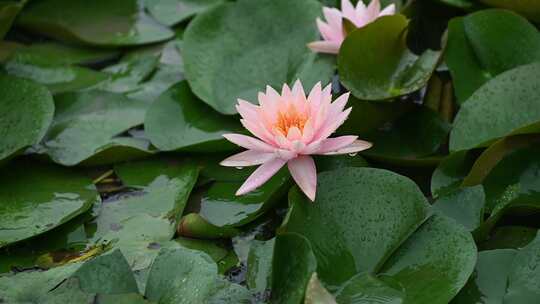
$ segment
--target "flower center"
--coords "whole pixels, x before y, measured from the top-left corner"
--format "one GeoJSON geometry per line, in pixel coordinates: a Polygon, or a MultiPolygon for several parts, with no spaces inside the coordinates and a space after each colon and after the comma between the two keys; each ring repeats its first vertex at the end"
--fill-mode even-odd
{"type": "Polygon", "coordinates": [[[275,128],[279,131],[286,137],[290,128],[295,127],[301,132],[303,131],[305,124],[307,120],[307,115],[303,113],[299,113],[294,107],[290,107],[286,112],[279,111],[276,123],[275,128]]]}

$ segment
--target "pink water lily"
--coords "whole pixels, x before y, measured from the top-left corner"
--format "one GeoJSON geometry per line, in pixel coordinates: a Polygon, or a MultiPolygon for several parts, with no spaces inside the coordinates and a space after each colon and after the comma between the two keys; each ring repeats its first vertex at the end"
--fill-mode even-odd
{"type": "Polygon", "coordinates": [[[282,168],[286,163],[294,180],[311,201],[315,201],[317,179],[315,163],[311,155],[321,155],[352,154],[369,148],[373,145],[367,141],[358,140],[358,136],[342,136],[334,138],[328,138],[347,118],[352,108],[344,109],[350,93],[344,93],[332,103],[331,84],[322,89],[321,83],[317,83],[307,97],[300,81],[296,81],[292,90],[285,84],[280,94],[268,85],[265,93],[259,92],[258,98],[259,106],[243,100],[239,99],[236,108],[242,117],[241,122],[255,137],[239,134],[227,134],[223,135],[226,139],[248,150],[230,157],[221,162],[222,166],[240,167],[260,165],[238,190],[236,194],[240,195],[250,192],[263,184],[282,168]]]}
{"type": "Polygon", "coordinates": [[[343,17],[352,22],[358,28],[362,27],[374,21],[382,16],[395,14],[395,5],[392,4],[381,10],[380,0],[372,0],[368,6],[366,7],[362,0],[359,0],[355,8],[349,0],[342,0],[341,5],[342,11],[335,8],[323,7],[323,13],[327,22],[323,22],[320,18],[317,18],[317,25],[323,39],[322,41],[316,41],[308,44],[309,48],[316,52],[338,54],[340,47],[346,36],[343,24],[343,17]]]}

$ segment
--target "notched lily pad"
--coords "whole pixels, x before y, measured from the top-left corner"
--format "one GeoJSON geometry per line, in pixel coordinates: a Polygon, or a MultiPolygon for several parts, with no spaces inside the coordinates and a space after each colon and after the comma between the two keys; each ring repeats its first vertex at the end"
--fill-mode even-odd
{"type": "Polygon", "coordinates": [[[510,135],[534,133],[538,131],[540,119],[540,105],[537,101],[540,97],[540,84],[537,80],[540,76],[540,62],[521,66],[503,73],[492,79],[477,90],[461,107],[454,121],[454,126],[450,135],[450,151],[466,150],[478,147],[485,147],[495,140],[510,135]]]}
{"type": "MultiPolygon", "coordinates": [[[[235,104],[238,97],[255,103],[258,94],[267,84],[279,89],[283,84],[294,81],[293,77],[301,77],[297,74],[305,70],[304,61],[311,60],[306,44],[319,38],[314,20],[320,15],[321,7],[316,1],[304,0],[289,1],[285,0],[263,0],[255,2],[248,0],[242,0],[232,3],[224,3],[198,15],[189,25],[185,32],[183,49],[186,77],[195,94],[214,109],[224,114],[236,114],[235,104]]],[[[319,73],[320,69],[310,69],[315,73],[319,73]]],[[[324,75],[317,75],[320,79],[324,75]]]]}
{"type": "Polygon", "coordinates": [[[341,82],[355,97],[365,100],[377,100],[388,99],[413,92],[423,87],[429,79],[438,62],[441,52],[428,50],[419,56],[415,55],[407,48],[406,39],[408,21],[404,15],[383,16],[372,23],[356,30],[349,34],[341,46],[338,58],[338,68],[341,82]]]}
{"type": "Polygon", "coordinates": [[[0,248],[15,242],[23,240],[43,233],[63,224],[88,210],[100,199],[91,180],[78,172],[55,166],[32,163],[15,162],[2,169],[0,176],[0,201],[3,201],[0,205],[0,248]],[[32,190],[27,190],[31,184],[32,190]]]}
{"type": "Polygon", "coordinates": [[[152,143],[161,150],[166,151],[176,150],[208,152],[235,150],[237,148],[225,140],[222,135],[226,133],[238,133],[242,128],[237,119],[225,116],[218,113],[198,99],[191,91],[186,81],[184,81],[171,88],[163,94],[150,106],[145,119],[145,129],[152,143]]]}
{"type": "Polygon", "coordinates": [[[511,12],[497,9],[478,11],[465,17],[452,19],[449,23],[447,48],[445,56],[446,62],[453,77],[453,81],[458,102],[463,103],[479,88],[489,80],[506,71],[522,65],[531,63],[540,60],[540,35],[535,27],[525,19],[511,12]]]}
{"type": "Polygon", "coordinates": [[[100,164],[118,162],[151,155],[153,151],[148,140],[121,134],[129,129],[142,124],[148,105],[143,102],[131,100],[122,95],[101,91],[89,91],[78,93],[66,93],[56,97],[56,111],[54,120],[38,151],[40,153],[45,153],[54,161],[60,164],[68,166],[76,165],[84,162],[88,164],[100,164]]]}

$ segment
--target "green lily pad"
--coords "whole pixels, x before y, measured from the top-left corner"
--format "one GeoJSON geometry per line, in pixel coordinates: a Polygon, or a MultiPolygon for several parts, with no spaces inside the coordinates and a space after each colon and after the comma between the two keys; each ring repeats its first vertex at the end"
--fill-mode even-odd
{"type": "Polygon", "coordinates": [[[220,274],[226,273],[230,269],[238,264],[238,258],[233,250],[226,248],[217,242],[209,240],[204,240],[180,237],[174,240],[184,247],[190,249],[201,251],[209,255],[214,261],[218,266],[218,270],[220,274]]]}
{"type": "Polygon", "coordinates": [[[238,120],[218,113],[196,98],[185,81],[172,87],[162,95],[150,106],[145,119],[145,129],[151,142],[162,151],[180,150],[210,152],[236,150],[236,147],[225,140],[222,135],[226,133],[236,133],[243,129],[238,120]]]}
{"type": "Polygon", "coordinates": [[[91,91],[78,93],[68,93],[57,96],[55,117],[52,125],[44,139],[42,149],[38,152],[45,153],[54,161],[60,164],[68,166],[76,165],[82,162],[103,164],[147,156],[152,153],[149,143],[146,139],[118,135],[131,128],[143,123],[146,110],[148,105],[142,102],[130,100],[123,95],[99,91],[91,91]],[[108,153],[113,148],[115,153],[108,153]]]}
{"type": "Polygon", "coordinates": [[[182,213],[190,193],[196,181],[198,174],[198,168],[193,164],[185,162],[176,163],[158,159],[124,164],[115,168],[125,183],[142,189],[134,193],[129,193],[111,198],[104,203],[97,218],[93,222],[97,229],[91,239],[93,243],[110,243],[112,247],[121,249],[133,270],[143,270],[148,268],[159,251],[174,235],[178,220],[182,213]]]}
{"type": "Polygon", "coordinates": [[[25,5],[25,1],[5,1],[0,4],[0,39],[1,41],[10,29],[14,21],[18,14],[25,5]]]}
{"type": "Polygon", "coordinates": [[[3,169],[0,178],[1,182],[0,203],[0,248],[5,246],[43,233],[63,224],[90,209],[94,203],[99,201],[99,196],[90,179],[75,171],[50,165],[44,165],[37,163],[14,162],[3,169]]]}
{"type": "Polygon", "coordinates": [[[87,48],[52,42],[40,42],[18,49],[12,56],[16,61],[30,63],[38,63],[52,65],[68,65],[77,64],[84,65],[98,63],[102,61],[113,59],[120,53],[116,50],[92,48],[87,48]]]}
{"type": "Polygon", "coordinates": [[[457,18],[450,21],[448,29],[448,40],[446,54],[446,62],[453,77],[453,81],[458,102],[463,103],[479,88],[489,80],[506,71],[522,65],[531,63],[540,60],[540,35],[535,27],[525,19],[509,11],[494,9],[480,11],[462,18],[457,18]]]}
{"type": "Polygon", "coordinates": [[[452,218],[457,222],[465,227],[469,231],[473,231],[480,226],[483,221],[484,214],[485,196],[483,188],[480,184],[479,186],[458,189],[445,194],[439,197],[432,207],[448,217],[452,218]]]}
{"type": "MultiPolygon", "coordinates": [[[[236,114],[237,97],[256,103],[257,93],[269,85],[279,89],[283,84],[294,81],[293,77],[305,69],[305,60],[314,60],[305,44],[318,39],[318,34],[314,20],[320,15],[321,7],[316,1],[304,0],[291,1],[283,0],[263,0],[255,2],[247,0],[241,0],[234,3],[225,3],[200,14],[190,23],[185,32],[183,50],[186,77],[195,94],[214,109],[224,114],[236,114]]],[[[319,69],[311,69],[318,73],[319,69]]]]}
{"type": "Polygon", "coordinates": [[[540,5],[538,2],[529,0],[515,0],[511,1],[505,0],[479,0],[484,4],[500,8],[512,10],[536,22],[540,22],[540,5]]]}
{"type": "Polygon", "coordinates": [[[518,149],[532,145],[540,141],[540,135],[536,134],[526,134],[524,135],[518,135],[506,137],[499,140],[494,143],[489,147],[478,157],[467,176],[463,180],[462,186],[472,186],[481,184],[497,164],[508,154],[518,149]]]}
{"type": "Polygon", "coordinates": [[[303,234],[311,243],[319,263],[317,272],[322,281],[328,284],[337,286],[359,272],[379,270],[382,264],[401,243],[422,224],[429,214],[427,201],[414,183],[406,178],[385,170],[369,168],[347,168],[339,170],[320,173],[318,177],[317,197],[314,204],[306,203],[298,189],[290,192],[289,199],[291,205],[284,231],[303,234]]]}
{"type": "Polygon", "coordinates": [[[404,302],[405,294],[403,288],[391,280],[391,278],[383,276],[379,277],[366,273],[360,273],[345,283],[337,293],[336,297],[340,304],[352,304],[357,303],[356,299],[360,298],[368,303],[395,304],[400,304],[404,302]],[[389,283],[394,283],[395,287],[389,283]]]}
{"type": "Polygon", "coordinates": [[[131,293],[138,292],[137,285],[129,264],[118,249],[113,251],[99,256],[83,264],[71,277],[78,279],[81,289],[85,292],[89,293],[112,294],[131,293]]]}
{"type": "Polygon", "coordinates": [[[217,272],[217,267],[207,254],[187,249],[175,248],[177,249],[162,249],[152,265],[146,287],[145,296],[151,300],[166,304],[181,303],[250,303],[250,295],[246,290],[239,286],[223,280],[218,277],[217,272]]]}
{"type": "Polygon", "coordinates": [[[437,64],[441,52],[428,50],[418,57],[407,49],[405,37],[408,21],[404,15],[383,16],[372,23],[349,34],[341,46],[338,58],[338,68],[341,82],[355,97],[365,100],[378,100],[387,99],[411,93],[425,86],[437,64]]]}
{"type": "Polygon", "coordinates": [[[218,227],[239,227],[253,221],[280,201],[287,192],[290,186],[288,170],[282,170],[274,176],[258,189],[242,196],[236,196],[235,193],[242,183],[235,183],[217,182],[212,185],[202,199],[199,214],[209,223],[218,227]]]}
{"type": "Polygon", "coordinates": [[[518,250],[510,249],[500,249],[479,252],[478,262],[474,273],[468,283],[458,295],[452,303],[508,303],[512,304],[525,303],[535,303],[540,301],[540,287],[538,283],[540,280],[539,264],[538,257],[540,253],[540,238],[538,235],[530,244],[523,248],[518,250]]]}
{"type": "Polygon", "coordinates": [[[350,167],[369,167],[369,163],[360,155],[331,155],[327,156],[315,156],[314,158],[316,163],[316,167],[318,172],[330,171],[343,168],[350,167]]]}
{"type": "Polygon", "coordinates": [[[9,74],[22,78],[29,79],[46,86],[54,94],[66,92],[78,91],[92,87],[103,81],[107,78],[106,74],[82,67],[65,65],[58,65],[42,62],[32,62],[36,58],[26,57],[18,57],[16,56],[12,59],[7,61],[4,66],[4,70],[9,74]]]}
{"type": "Polygon", "coordinates": [[[223,0],[146,0],[145,5],[147,9],[154,18],[161,23],[168,26],[172,26],[185,20],[214,6],[223,2],[223,0]]]}
{"type": "Polygon", "coordinates": [[[466,283],[474,268],[477,256],[476,246],[470,234],[453,220],[436,214],[421,226],[391,257],[385,264],[381,272],[389,276],[403,287],[405,292],[405,303],[448,303],[466,283]],[[434,280],[426,280],[427,276],[434,280]]]}
{"type": "Polygon", "coordinates": [[[127,94],[130,98],[148,102],[152,102],[156,99],[163,93],[175,84],[184,79],[184,73],[183,60],[180,51],[181,41],[177,39],[167,43],[162,46],[159,61],[153,73],[135,89],[127,94]]]}
{"type": "Polygon", "coordinates": [[[450,135],[450,151],[465,150],[485,146],[497,139],[510,135],[536,133],[537,128],[536,123],[540,122],[540,105],[537,101],[540,97],[540,92],[537,80],[540,76],[540,63],[525,65],[503,73],[492,79],[475,92],[461,107],[454,121],[454,126],[450,135]]]}
{"type": "Polygon", "coordinates": [[[17,78],[0,74],[0,87],[4,88],[0,92],[0,105],[3,110],[2,118],[0,121],[0,136],[2,139],[0,142],[0,162],[5,159],[11,157],[31,145],[38,143],[44,135],[52,121],[54,110],[54,103],[51,95],[48,90],[44,87],[31,81],[17,78]]]}
{"type": "Polygon", "coordinates": [[[67,0],[44,0],[46,1],[30,2],[18,19],[17,24],[29,30],[63,41],[83,43],[91,45],[108,46],[124,46],[145,44],[159,42],[173,37],[174,33],[145,14],[141,5],[135,0],[124,0],[114,1],[98,0],[86,3],[67,0]],[[87,24],[93,24],[90,29],[87,24]]]}
{"type": "Polygon", "coordinates": [[[406,114],[410,111],[415,108],[414,103],[397,101],[390,103],[384,103],[373,101],[366,101],[357,99],[352,96],[349,99],[349,105],[353,108],[348,118],[344,123],[336,132],[343,135],[358,134],[363,135],[374,131],[383,126],[387,123],[392,122],[406,114]]]}
{"type": "Polygon", "coordinates": [[[537,209],[540,208],[540,187],[537,182],[537,175],[540,174],[540,157],[538,156],[540,151],[540,145],[536,145],[515,151],[503,159],[498,164],[484,180],[484,186],[486,193],[486,210],[491,211],[511,204],[515,207],[519,206],[537,209]]]}
{"type": "Polygon", "coordinates": [[[381,160],[389,159],[389,160],[405,162],[409,160],[417,160],[435,154],[445,142],[451,128],[449,124],[442,120],[438,114],[430,109],[425,107],[419,107],[414,111],[408,112],[394,122],[364,136],[362,138],[376,144],[372,147],[361,154],[381,160]]]}
{"type": "Polygon", "coordinates": [[[433,173],[431,181],[431,191],[433,196],[437,197],[460,187],[464,178],[466,177],[475,162],[476,156],[474,152],[465,150],[457,152],[451,154],[444,159],[442,161],[433,173]]]}
{"type": "Polygon", "coordinates": [[[429,214],[428,204],[420,191],[414,183],[408,179],[385,170],[368,168],[350,168],[318,174],[319,179],[317,198],[314,204],[309,203],[295,187],[289,196],[291,206],[283,229],[288,232],[295,232],[303,235],[310,241],[317,259],[317,273],[328,288],[335,289],[358,273],[366,272],[386,275],[403,287],[406,301],[413,303],[447,303],[465,283],[473,269],[476,257],[476,250],[472,237],[465,229],[449,218],[439,215],[435,215],[425,221],[429,214]]]}
{"type": "Polygon", "coordinates": [[[120,93],[128,93],[138,88],[139,84],[154,71],[159,61],[159,55],[152,52],[141,52],[141,54],[137,53],[124,56],[117,64],[109,66],[101,71],[110,75],[108,80],[101,83],[98,87],[99,89],[111,92],[120,93]]]}
{"type": "Polygon", "coordinates": [[[272,303],[289,304],[300,303],[304,297],[305,290],[307,285],[317,268],[317,261],[308,239],[296,233],[285,233],[277,236],[276,238],[272,263],[272,303]]]}
{"type": "Polygon", "coordinates": [[[524,247],[532,241],[536,236],[538,232],[538,229],[528,227],[520,226],[501,226],[494,229],[490,235],[489,239],[479,244],[479,250],[507,249],[516,249],[524,247]]]}
{"type": "Polygon", "coordinates": [[[78,269],[82,263],[75,263],[60,267],[55,268],[45,271],[41,271],[37,270],[2,276],[0,276],[0,299],[6,303],[46,303],[48,297],[48,293],[61,283],[78,269]]]}
{"type": "Polygon", "coordinates": [[[262,293],[271,288],[272,266],[273,255],[275,244],[275,238],[265,241],[251,240],[247,262],[247,269],[246,282],[249,289],[255,292],[262,293]]]}

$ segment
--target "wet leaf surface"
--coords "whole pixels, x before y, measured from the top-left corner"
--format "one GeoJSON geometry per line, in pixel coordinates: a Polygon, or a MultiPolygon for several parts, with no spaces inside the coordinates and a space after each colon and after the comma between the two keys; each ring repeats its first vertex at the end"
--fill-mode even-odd
{"type": "Polygon", "coordinates": [[[25,148],[39,142],[51,124],[54,112],[54,105],[52,97],[48,90],[44,87],[31,81],[0,74],[0,86],[4,89],[0,91],[0,104],[3,113],[0,122],[0,135],[2,139],[0,142],[0,165],[4,159],[11,157],[20,152],[25,148]]]}
{"type": "Polygon", "coordinates": [[[440,56],[440,52],[428,50],[418,57],[406,48],[405,36],[408,20],[402,15],[386,16],[364,27],[354,31],[346,38],[340,49],[338,60],[338,68],[340,76],[340,80],[346,88],[350,90],[355,97],[366,100],[384,100],[414,92],[424,86],[430,78],[440,56]]]}
{"type": "Polygon", "coordinates": [[[30,2],[18,20],[19,25],[30,30],[64,41],[103,46],[121,46],[147,44],[162,41],[172,37],[174,33],[169,29],[161,25],[145,13],[137,0],[122,0],[113,2],[101,0],[85,3],[77,1],[63,0],[47,0],[36,2],[30,2]],[[92,24],[93,28],[88,28],[87,24],[92,24]],[[64,14],[67,10],[71,14],[64,14]]]}
{"type": "Polygon", "coordinates": [[[3,168],[0,177],[0,201],[3,201],[0,205],[0,247],[38,235],[61,225],[90,209],[94,203],[99,202],[99,196],[90,179],[78,172],[60,167],[35,163],[14,162],[8,166],[3,168]],[[32,191],[28,191],[28,185],[32,185],[32,191]]]}
{"type": "Polygon", "coordinates": [[[244,0],[234,3],[228,3],[217,6],[208,11],[197,16],[187,28],[184,39],[183,53],[185,62],[186,76],[194,93],[205,102],[216,110],[224,114],[235,114],[236,99],[241,98],[255,103],[257,99],[257,92],[264,89],[267,84],[279,89],[283,84],[295,81],[290,77],[305,68],[304,59],[314,60],[309,56],[309,50],[305,47],[306,43],[316,40],[317,36],[314,20],[319,15],[320,7],[315,1],[301,0],[292,2],[283,0],[269,0],[254,2],[244,0]]]}

